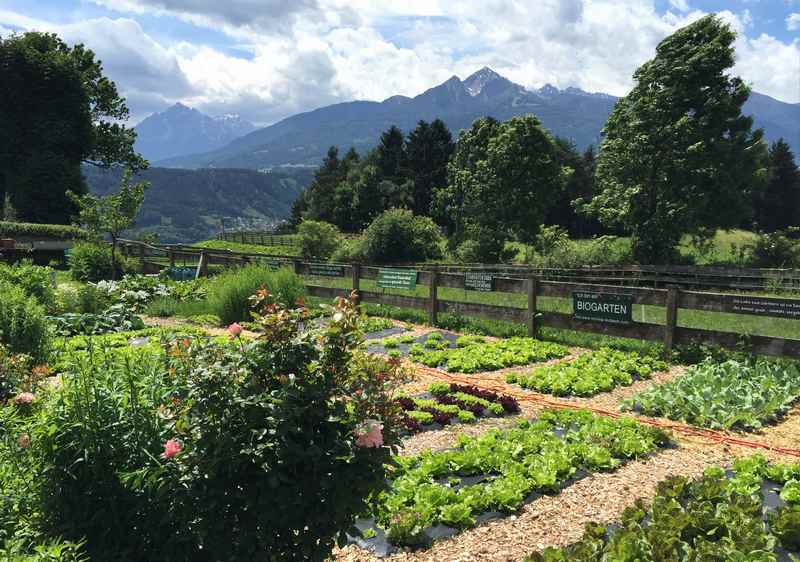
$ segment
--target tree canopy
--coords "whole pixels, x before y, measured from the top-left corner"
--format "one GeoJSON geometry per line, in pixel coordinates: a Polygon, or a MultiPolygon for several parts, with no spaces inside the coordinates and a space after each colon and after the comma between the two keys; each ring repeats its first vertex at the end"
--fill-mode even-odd
{"type": "Polygon", "coordinates": [[[8,196],[20,219],[32,222],[66,223],[75,209],[66,192],[85,193],[86,187],[81,172],[81,163],[88,163],[103,167],[120,164],[133,169],[145,168],[147,164],[134,150],[135,132],[121,124],[128,116],[128,110],[114,83],[104,76],[101,62],[95,59],[94,53],[82,45],[69,46],[54,34],[31,32],[0,39],[0,201],[8,196]]]}
{"type": "Polygon", "coordinates": [[[634,75],[635,85],[629,94],[618,101],[605,127],[598,161],[597,178],[599,192],[587,208],[606,224],[625,227],[632,233],[634,257],[641,262],[662,263],[670,261],[681,235],[738,226],[750,212],[751,191],[765,174],[763,167],[764,145],[761,131],[751,131],[753,120],[740,112],[751,91],[742,80],[728,73],[734,62],[734,32],[715,15],[703,18],[676,32],[658,45],[655,58],[641,66],[634,75]]]}
{"type": "Polygon", "coordinates": [[[469,130],[462,132],[448,170],[448,185],[436,191],[435,203],[439,220],[448,226],[451,232],[451,246],[470,240],[483,246],[474,255],[481,260],[498,259],[507,240],[516,239],[525,242],[532,242],[545,215],[568,175],[559,162],[554,141],[534,116],[516,117],[502,123],[488,117],[475,121],[469,130]]]}
{"type": "Polygon", "coordinates": [[[770,232],[784,229],[788,227],[800,225],[800,173],[793,154],[789,146],[782,138],[770,146],[769,157],[769,169],[768,180],[764,190],[758,193],[755,201],[757,226],[765,231],[770,232]]]}

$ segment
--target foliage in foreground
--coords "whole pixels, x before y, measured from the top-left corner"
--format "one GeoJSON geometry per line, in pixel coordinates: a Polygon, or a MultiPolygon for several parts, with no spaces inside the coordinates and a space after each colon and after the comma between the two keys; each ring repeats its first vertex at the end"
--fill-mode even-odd
{"type": "Polygon", "coordinates": [[[622,562],[682,560],[759,561],[796,560],[800,552],[800,465],[769,465],[761,456],[738,460],[734,465],[735,474],[729,478],[721,467],[707,468],[703,477],[695,481],[679,476],[672,476],[659,484],[656,496],[648,507],[641,499],[624,511],[618,529],[595,523],[587,524],[584,536],[580,541],[566,548],[549,548],[530,557],[527,562],[602,562],[610,560],[622,562]],[[785,503],[776,507],[765,502],[762,483],[765,478],[777,483],[780,497],[785,503]]]}
{"type": "Polygon", "coordinates": [[[637,408],[646,415],[661,416],[705,427],[721,429],[741,428],[756,429],[782,415],[800,395],[800,368],[796,362],[760,358],[740,361],[733,359],[721,363],[708,359],[702,363],[688,368],[686,373],[673,381],[656,386],[637,395],[625,402],[624,407],[631,409],[637,408]]]}
{"type": "Polygon", "coordinates": [[[12,285],[21,287],[26,294],[36,298],[40,304],[44,306],[48,312],[53,310],[56,305],[56,293],[52,286],[51,276],[54,272],[52,268],[36,266],[29,262],[24,261],[12,265],[0,264],[0,281],[5,281],[12,285]]]}
{"type": "Polygon", "coordinates": [[[631,419],[615,420],[596,416],[586,411],[566,411],[544,411],[536,421],[521,421],[516,428],[502,431],[491,430],[478,437],[459,436],[457,449],[446,451],[426,451],[415,457],[396,459],[399,466],[389,492],[382,494],[376,519],[378,524],[387,530],[388,539],[394,544],[411,545],[427,541],[424,530],[439,523],[458,528],[475,526],[477,516],[486,511],[495,510],[507,513],[515,512],[532,492],[555,492],[579,470],[614,470],[625,460],[646,455],[667,442],[667,436],[661,430],[643,425],[631,419]],[[479,483],[461,485],[461,477],[486,475],[479,483]],[[557,429],[565,433],[561,436],[555,434],[557,429]]]}
{"type": "Polygon", "coordinates": [[[22,287],[0,280],[0,343],[8,346],[11,352],[29,354],[37,361],[43,360],[46,356],[49,336],[44,314],[44,308],[35,297],[28,295],[22,287]]]}
{"type": "Polygon", "coordinates": [[[134,314],[132,310],[123,304],[117,304],[98,314],[86,313],[81,314],[71,313],[46,318],[54,327],[55,336],[66,337],[77,335],[98,335],[111,332],[123,332],[143,329],[145,325],[142,319],[134,314]]]}
{"type": "Polygon", "coordinates": [[[74,542],[86,538],[85,551],[96,560],[206,561],[263,560],[324,560],[373,495],[385,486],[384,468],[397,437],[399,411],[388,396],[399,374],[394,363],[379,371],[369,368],[369,359],[354,352],[359,342],[357,311],[352,304],[340,300],[329,326],[319,331],[301,331],[307,317],[303,309],[288,310],[266,305],[261,320],[264,336],[251,342],[238,340],[223,346],[192,338],[179,338],[160,352],[140,355],[136,361],[106,360],[93,352],[80,359],[58,389],[41,388],[32,399],[17,399],[0,410],[0,531],[5,536],[63,537],[74,542]]]}
{"type": "Polygon", "coordinates": [[[641,379],[649,378],[653,372],[666,370],[666,363],[653,357],[613,350],[608,348],[602,348],[579,356],[573,360],[540,367],[527,374],[512,373],[506,376],[507,383],[516,383],[524,388],[560,396],[592,396],[601,392],[606,392],[618,386],[630,386],[634,381],[634,377],[641,379]]]}

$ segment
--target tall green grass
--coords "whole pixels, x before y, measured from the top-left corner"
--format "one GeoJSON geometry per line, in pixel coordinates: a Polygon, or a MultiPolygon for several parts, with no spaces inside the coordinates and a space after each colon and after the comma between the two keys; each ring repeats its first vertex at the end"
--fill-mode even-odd
{"type": "Polygon", "coordinates": [[[205,311],[219,317],[224,324],[250,320],[251,305],[250,297],[263,287],[268,289],[276,303],[286,306],[292,306],[300,298],[306,296],[306,290],[302,279],[289,268],[282,268],[277,271],[272,271],[259,265],[251,265],[228,271],[214,278],[210,286],[205,311]]]}

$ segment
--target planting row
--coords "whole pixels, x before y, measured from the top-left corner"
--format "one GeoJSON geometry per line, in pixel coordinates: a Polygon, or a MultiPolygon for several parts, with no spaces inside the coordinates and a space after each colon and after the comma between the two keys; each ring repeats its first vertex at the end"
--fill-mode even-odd
{"type": "Polygon", "coordinates": [[[516,383],[524,388],[560,396],[592,396],[599,393],[609,391],[620,385],[629,386],[636,380],[649,378],[653,372],[662,371],[668,367],[666,363],[653,357],[603,348],[597,351],[586,353],[566,362],[540,367],[527,374],[512,373],[506,376],[507,383],[516,383]]]}
{"type": "Polygon", "coordinates": [[[501,395],[472,386],[443,383],[433,383],[428,390],[432,398],[401,396],[398,401],[404,412],[404,422],[407,430],[411,433],[416,433],[433,424],[447,425],[456,420],[465,423],[475,422],[479,417],[498,416],[520,412],[519,404],[513,397],[501,395]]]}
{"type": "Polygon", "coordinates": [[[732,428],[755,429],[783,415],[800,396],[800,369],[796,362],[764,359],[751,359],[743,361],[730,360],[720,363],[708,359],[701,364],[688,368],[685,374],[671,382],[659,385],[641,393],[624,403],[623,407],[653,416],[664,416],[671,419],[705,427],[728,429],[732,428]]]}
{"type": "Polygon", "coordinates": [[[375,519],[379,528],[385,531],[387,540],[394,545],[414,545],[426,543],[434,536],[475,525],[479,517],[512,513],[537,494],[558,492],[563,485],[589,471],[613,470],[626,460],[649,454],[669,441],[664,432],[629,419],[617,420],[595,416],[587,411],[544,411],[536,421],[522,421],[516,428],[504,431],[492,430],[478,437],[459,436],[457,449],[437,452],[425,451],[417,457],[396,459],[397,469],[389,491],[380,496],[375,519]]]}
{"type": "Polygon", "coordinates": [[[529,562],[583,562],[655,560],[764,561],[797,560],[800,553],[800,465],[770,465],[761,456],[736,461],[733,472],[726,472],[721,468],[709,468],[702,478],[692,482],[683,477],[671,477],[659,485],[657,493],[649,507],[641,500],[624,512],[620,523],[609,527],[597,524],[589,524],[581,541],[564,549],[550,548],[529,558],[529,562]]]}
{"type": "Polygon", "coordinates": [[[525,365],[563,357],[568,354],[567,348],[561,345],[525,337],[516,337],[488,342],[473,336],[463,336],[456,341],[456,348],[431,349],[424,344],[410,349],[410,357],[415,361],[430,367],[441,367],[453,372],[472,373],[525,365]]]}

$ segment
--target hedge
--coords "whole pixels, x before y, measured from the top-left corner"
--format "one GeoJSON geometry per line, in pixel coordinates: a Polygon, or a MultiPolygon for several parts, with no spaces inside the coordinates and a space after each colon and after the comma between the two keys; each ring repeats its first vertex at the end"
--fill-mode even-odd
{"type": "Polygon", "coordinates": [[[41,237],[61,240],[82,239],[87,237],[87,232],[80,228],[68,225],[25,223],[0,221],[0,238],[20,236],[35,237],[41,237]]]}

